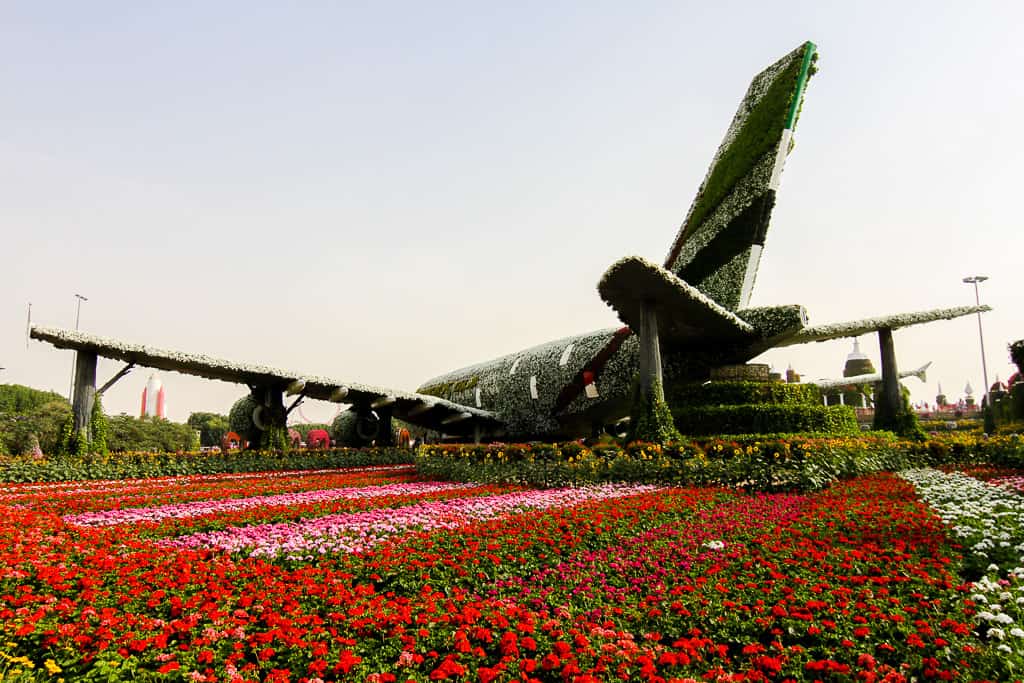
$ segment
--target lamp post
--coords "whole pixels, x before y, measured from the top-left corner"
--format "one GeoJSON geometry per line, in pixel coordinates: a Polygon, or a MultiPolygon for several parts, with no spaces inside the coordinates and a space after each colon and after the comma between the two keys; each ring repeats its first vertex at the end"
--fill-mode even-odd
{"type": "MultiPolygon", "coordinates": [[[[991,407],[988,400],[989,390],[989,384],[987,378],[987,369],[982,329],[981,312],[977,312],[978,322],[979,339],[981,350],[981,355],[984,387],[983,400],[984,405],[991,407]]],[[[976,305],[980,305],[980,299],[979,295],[978,284],[986,281],[989,277],[982,275],[977,275],[963,278],[963,283],[973,284],[976,298],[976,305]]]]}
{"type": "MultiPolygon", "coordinates": [[[[88,298],[78,293],[73,294],[77,298],[76,305],[76,319],[75,330],[78,331],[79,327],[81,303],[84,301],[88,301],[88,298]]],[[[75,367],[77,363],[77,352],[76,354],[76,361],[73,365],[69,390],[69,395],[68,400],[73,401],[72,397],[74,385],[75,367]]]]}

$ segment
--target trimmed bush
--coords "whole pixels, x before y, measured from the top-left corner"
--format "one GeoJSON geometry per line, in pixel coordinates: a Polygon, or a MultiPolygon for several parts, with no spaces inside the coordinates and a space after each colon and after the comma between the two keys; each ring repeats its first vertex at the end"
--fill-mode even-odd
{"type": "Polygon", "coordinates": [[[430,445],[419,447],[416,456],[417,470],[425,477],[450,480],[549,486],[576,485],[612,481],[647,482],[668,484],[736,486],[751,490],[809,490],[821,488],[839,479],[874,472],[953,463],[993,462],[1016,467],[1024,465],[1024,438],[999,436],[985,439],[962,433],[923,441],[899,439],[887,432],[857,437],[800,437],[765,438],[749,436],[727,440],[715,438],[697,442],[679,442],[661,446],[636,442],[625,447],[606,443],[589,447],[577,443],[557,444],[430,445]]]}
{"type": "Polygon", "coordinates": [[[779,382],[719,381],[706,384],[696,383],[689,383],[673,386],[666,393],[666,399],[674,409],[686,406],[740,405],[749,404],[783,404],[788,405],[823,406],[823,401],[820,389],[814,384],[790,384],[779,382]]]}
{"type": "Polygon", "coordinates": [[[758,404],[758,405],[683,407],[673,411],[677,428],[683,433],[689,435],[794,433],[805,432],[821,432],[838,435],[859,433],[855,412],[847,406],[822,406],[758,404]]]}
{"type": "Polygon", "coordinates": [[[412,454],[408,449],[387,448],[357,449],[340,448],[320,451],[302,451],[285,453],[278,451],[247,451],[211,454],[198,452],[176,453],[119,453],[106,456],[94,455],[70,456],[53,460],[8,459],[0,461],[0,481],[13,482],[30,482],[136,478],[161,476],[317,469],[413,463],[412,454]]]}

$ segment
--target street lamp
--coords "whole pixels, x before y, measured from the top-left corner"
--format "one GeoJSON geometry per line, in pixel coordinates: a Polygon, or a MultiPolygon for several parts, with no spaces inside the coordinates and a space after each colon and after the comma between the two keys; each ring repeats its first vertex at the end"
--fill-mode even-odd
{"type": "MultiPolygon", "coordinates": [[[[979,340],[981,348],[981,355],[984,386],[983,403],[990,408],[988,397],[990,388],[987,378],[987,369],[982,329],[981,312],[977,312],[978,322],[979,340]]],[[[989,277],[982,275],[977,275],[963,278],[963,283],[973,284],[976,298],[976,305],[980,306],[980,302],[978,284],[986,281],[989,277]]]]}
{"type": "MultiPolygon", "coordinates": [[[[88,298],[80,294],[76,293],[73,295],[77,298],[76,307],[76,319],[75,330],[78,331],[79,327],[81,303],[84,301],[88,301],[88,298]]],[[[69,388],[69,396],[68,398],[69,402],[73,400],[73,393],[74,383],[77,361],[77,352],[76,354],[72,369],[71,380],[69,388]]]]}

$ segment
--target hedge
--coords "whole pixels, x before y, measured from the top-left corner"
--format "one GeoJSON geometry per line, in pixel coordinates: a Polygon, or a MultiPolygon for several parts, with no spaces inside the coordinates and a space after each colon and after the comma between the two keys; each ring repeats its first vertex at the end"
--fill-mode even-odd
{"type": "Polygon", "coordinates": [[[210,454],[198,452],[174,453],[119,453],[106,456],[90,455],[38,460],[19,458],[0,460],[0,482],[30,482],[136,478],[161,476],[340,468],[390,464],[408,464],[413,462],[411,450],[396,448],[374,448],[360,449],[340,448],[323,450],[291,451],[286,454],[279,451],[246,451],[210,454]]]}
{"type": "Polygon", "coordinates": [[[761,404],[778,404],[812,406],[816,407],[824,405],[820,388],[812,384],[794,384],[778,382],[730,381],[714,381],[709,383],[693,383],[677,384],[666,391],[666,399],[673,408],[689,406],[761,404]]]}
{"type": "Polygon", "coordinates": [[[416,470],[425,477],[450,480],[549,486],[575,485],[611,481],[645,482],[666,484],[736,486],[758,491],[819,489],[838,479],[878,471],[895,471],[917,466],[957,463],[992,462],[1009,466],[1024,466],[1024,439],[1019,436],[999,436],[986,439],[960,434],[920,441],[898,439],[889,433],[856,437],[795,437],[781,438],[741,437],[731,440],[714,439],[665,445],[637,443],[622,447],[613,444],[585,446],[578,443],[556,444],[427,445],[416,451],[416,470]]]}
{"type": "Polygon", "coordinates": [[[673,414],[677,428],[681,433],[690,435],[745,434],[757,435],[780,432],[823,432],[835,435],[855,434],[859,432],[855,412],[847,406],[752,404],[733,406],[690,406],[673,408],[673,414]]]}

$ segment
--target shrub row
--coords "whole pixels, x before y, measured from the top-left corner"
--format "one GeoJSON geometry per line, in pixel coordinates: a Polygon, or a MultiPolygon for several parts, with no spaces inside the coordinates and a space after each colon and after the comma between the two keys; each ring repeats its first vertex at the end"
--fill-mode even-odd
{"type": "Polygon", "coordinates": [[[650,482],[667,484],[738,486],[752,490],[814,490],[842,478],[883,470],[894,471],[911,467],[949,463],[994,462],[1010,466],[1024,465],[1024,439],[1017,436],[1001,436],[984,439],[965,434],[938,437],[922,442],[902,440],[886,434],[852,437],[739,437],[732,440],[710,439],[699,442],[683,442],[664,446],[636,443],[623,447],[609,444],[587,447],[577,443],[513,445],[426,445],[417,450],[416,463],[419,473],[430,478],[491,483],[515,483],[546,486],[583,484],[610,481],[650,482]]]}
{"type": "Polygon", "coordinates": [[[780,382],[728,381],[715,381],[708,383],[686,383],[678,384],[666,390],[666,400],[674,408],[688,406],[764,404],[800,405],[817,407],[823,404],[821,390],[814,384],[792,384],[780,382]]]}
{"type": "Polygon", "coordinates": [[[751,404],[747,405],[709,406],[691,406],[672,410],[676,426],[682,434],[697,435],[732,433],[762,434],[780,432],[824,432],[832,434],[855,434],[859,432],[855,411],[845,406],[766,404],[751,404]]]}
{"type": "Polygon", "coordinates": [[[246,451],[222,453],[187,452],[183,453],[118,453],[105,456],[94,455],[72,456],[43,460],[16,458],[0,460],[0,481],[12,482],[61,481],[99,479],[120,479],[162,476],[313,469],[413,463],[412,454],[408,449],[390,448],[371,448],[361,449],[339,448],[337,449],[281,452],[277,451],[246,451]]]}

